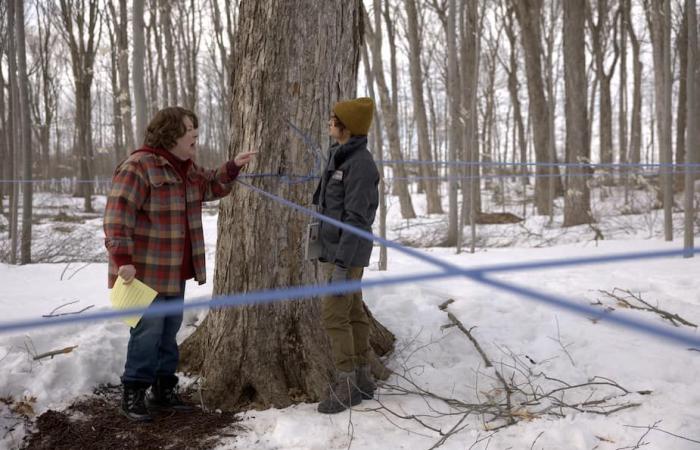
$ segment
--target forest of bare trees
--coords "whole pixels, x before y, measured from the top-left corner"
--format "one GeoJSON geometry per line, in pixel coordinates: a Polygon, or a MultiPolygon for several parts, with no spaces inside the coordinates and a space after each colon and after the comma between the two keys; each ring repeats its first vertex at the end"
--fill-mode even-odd
{"type": "MultiPolygon", "coordinates": [[[[696,4],[688,0],[527,0],[496,2],[477,0],[365,0],[360,9],[357,93],[375,96],[378,115],[370,146],[384,169],[384,194],[395,196],[403,219],[416,218],[415,196],[425,195],[425,214],[445,215],[444,245],[461,247],[476,242],[474,226],[496,211],[488,200],[504,179],[520,186],[519,215],[563,216],[563,227],[592,223],[590,186],[624,186],[626,196],[642,184],[653,186],[664,214],[666,240],[673,239],[672,212],[693,210],[692,194],[678,197],[693,191],[693,164],[698,162],[698,84],[696,4]],[[463,232],[472,224],[471,237],[463,232]]],[[[92,212],[95,195],[104,194],[114,165],[139,145],[149,116],[163,106],[177,104],[195,110],[201,119],[199,161],[210,166],[230,155],[246,124],[233,120],[244,107],[233,86],[241,66],[237,52],[253,32],[239,29],[239,2],[216,0],[12,0],[1,3],[0,44],[0,204],[3,259],[13,263],[31,263],[32,193],[52,191],[59,179],[83,200],[83,211],[92,212]]],[[[316,116],[282,118],[309,132],[324,118],[316,108],[316,116]]],[[[693,240],[692,213],[685,232],[686,245],[693,240]]],[[[326,147],[328,138],[317,134],[318,146],[326,147]]],[[[275,131],[278,124],[263,124],[275,131]]]]}

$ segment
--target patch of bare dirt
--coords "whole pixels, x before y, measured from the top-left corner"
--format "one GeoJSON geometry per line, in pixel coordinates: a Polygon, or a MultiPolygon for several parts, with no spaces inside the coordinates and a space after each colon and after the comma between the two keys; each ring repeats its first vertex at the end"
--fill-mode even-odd
{"type": "MultiPolygon", "coordinates": [[[[234,413],[225,412],[221,413],[205,412],[198,407],[192,412],[187,413],[170,411],[152,414],[155,420],[150,423],[135,423],[120,414],[121,387],[110,385],[98,388],[93,395],[78,400],[63,411],[47,410],[36,419],[34,432],[25,436],[23,448],[52,450],[83,449],[114,450],[124,448],[149,450],[154,449],[182,450],[187,449],[209,449],[215,447],[222,437],[233,437],[242,430],[234,413]]],[[[188,401],[192,401],[192,392],[182,392],[182,397],[188,401]]]]}

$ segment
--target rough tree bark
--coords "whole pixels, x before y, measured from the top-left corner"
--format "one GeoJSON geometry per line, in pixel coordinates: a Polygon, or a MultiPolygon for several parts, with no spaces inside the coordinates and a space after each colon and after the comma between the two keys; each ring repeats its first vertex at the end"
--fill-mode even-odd
{"type": "MultiPolygon", "coordinates": [[[[565,80],[566,142],[566,157],[567,163],[585,163],[590,161],[590,138],[588,134],[586,86],[584,14],[586,0],[567,0],[563,2],[564,8],[564,58],[565,80]]],[[[566,189],[563,226],[572,226],[591,222],[590,205],[590,193],[587,183],[587,178],[575,174],[584,172],[583,168],[568,167],[567,173],[573,172],[574,176],[568,176],[566,189]]]]}
{"type": "MultiPolygon", "coordinates": [[[[290,134],[284,119],[308,126],[307,130],[317,141],[326,140],[326,123],[332,104],[339,99],[354,96],[362,33],[361,1],[320,3],[310,0],[291,3],[274,0],[249,0],[241,2],[235,61],[236,72],[233,87],[232,120],[237,131],[230,142],[229,155],[248,149],[257,149],[261,152],[249,169],[254,173],[309,173],[314,167],[304,143],[290,134]]],[[[205,381],[204,399],[208,406],[229,409],[244,407],[284,407],[299,401],[317,401],[328,382],[332,367],[327,339],[320,325],[318,299],[306,299],[211,311],[205,321],[182,347],[183,367],[200,373],[205,381]]],[[[315,264],[303,260],[302,237],[308,218],[240,186],[220,204],[217,257],[214,291],[216,295],[309,284],[317,281],[315,264]]],[[[259,187],[296,203],[309,204],[314,187],[311,183],[291,184],[268,178],[259,178],[254,183],[259,187]]],[[[392,348],[394,337],[373,320],[373,347],[379,355],[392,348]]]]}
{"type": "Polygon", "coordinates": [[[459,217],[458,194],[459,178],[461,171],[456,164],[461,143],[463,127],[460,120],[460,79],[457,46],[457,6],[455,0],[449,0],[446,21],[447,53],[447,75],[446,92],[448,92],[449,113],[448,162],[451,163],[448,169],[449,178],[448,185],[448,231],[445,246],[456,246],[458,241],[458,234],[461,233],[459,217]]]}

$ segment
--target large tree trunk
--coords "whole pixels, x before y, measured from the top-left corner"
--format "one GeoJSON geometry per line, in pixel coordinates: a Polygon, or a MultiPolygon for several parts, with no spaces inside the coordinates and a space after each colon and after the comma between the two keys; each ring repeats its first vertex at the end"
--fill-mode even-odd
{"type": "MultiPolygon", "coordinates": [[[[543,84],[541,57],[543,53],[540,24],[540,16],[542,8],[542,0],[514,0],[516,14],[521,30],[521,39],[525,55],[529,102],[529,108],[534,136],[534,147],[537,163],[551,163],[549,152],[549,113],[543,84]]],[[[550,165],[537,165],[537,176],[535,184],[535,202],[538,214],[543,215],[549,215],[552,204],[548,201],[549,194],[547,177],[551,177],[555,172],[550,165]]]]}
{"type": "Polygon", "coordinates": [[[21,137],[23,160],[23,178],[25,182],[23,188],[23,204],[21,246],[21,264],[30,264],[31,258],[32,206],[33,189],[32,182],[32,154],[30,106],[28,87],[29,83],[26,58],[25,31],[24,18],[24,0],[16,0],[16,26],[18,66],[20,100],[21,126],[21,137]]]}
{"type": "MultiPolygon", "coordinates": [[[[566,151],[567,163],[584,163],[590,161],[590,154],[587,115],[585,51],[584,14],[586,0],[567,0],[563,2],[564,8],[564,48],[566,131],[566,151]]],[[[567,177],[563,226],[571,226],[591,222],[590,207],[590,194],[586,178],[576,173],[585,171],[569,166],[566,173],[574,172],[572,176],[567,177]]]]}
{"type": "Polygon", "coordinates": [[[419,35],[418,14],[415,0],[405,0],[408,39],[409,43],[409,63],[414,114],[416,122],[418,138],[418,149],[419,157],[425,163],[420,165],[420,173],[424,180],[427,208],[427,214],[443,214],[439,192],[435,167],[428,163],[432,161],[430,146],[427,118],[423,90],[423,77],[421,61],[421,44],[419,35]]]}
{"type": "MultiPolygon", "coordinates": [[[[290,137],[284,119],[308,126],[308,132],[318,141],[325,140],[326,119],[335,100],[354,96],[362,34],[361,1],[319,3],[309,0],[292,3],[269,0],[248,0],[241,3],[233,90],[232,119],[237,132],[229,146],[230,157],[244,149],[257,149],[261,152],[251,168],[255,173],[309,173],[314,167],[304,143],[290,137]],[[304,36],[298,40],[286,36],[304,36]]],[[[182,346],[183,366],[201,373],[205,382],[205,401],[208,406],[229,409],[241,407],[284,407],[299,401],[317,401],[327,383],[332,370],[328,341],[320,325],[319,300],[308,299],[211,311],[203,324],[182,346]]],[[[317,281],[316,264],[303,260],[302,238],[308,218],[238,185],[232,194],[221,202],[219,215],[217,257],[214,291],[216,295],[309,284],[317,281]]],[[[259,187],[299,204],[309,204],[314,186],[310,184],[288,184],[262,177],[254,183],[259,187]]],[[[381,332],[381,345],[373,348],[384,352],[391,348],[392,336],[373,320],[374,339],[381,332]]]]}

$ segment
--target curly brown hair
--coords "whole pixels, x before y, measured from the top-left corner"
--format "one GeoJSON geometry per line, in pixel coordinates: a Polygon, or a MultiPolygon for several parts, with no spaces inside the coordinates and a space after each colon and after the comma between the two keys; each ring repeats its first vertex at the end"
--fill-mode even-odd
{"type": "Polygon", "coordinates": [[[198,128],[198,119],[195,113],[187,109],[180,107],[168,107],[158,111],[151,120],[146,129],[144,141],[144,145],[149,147],[169,150],[175,147],[177,139],[183,136],[187,130],[183,121],[186,116],[191,119],[194,129],[198,128]]]}

